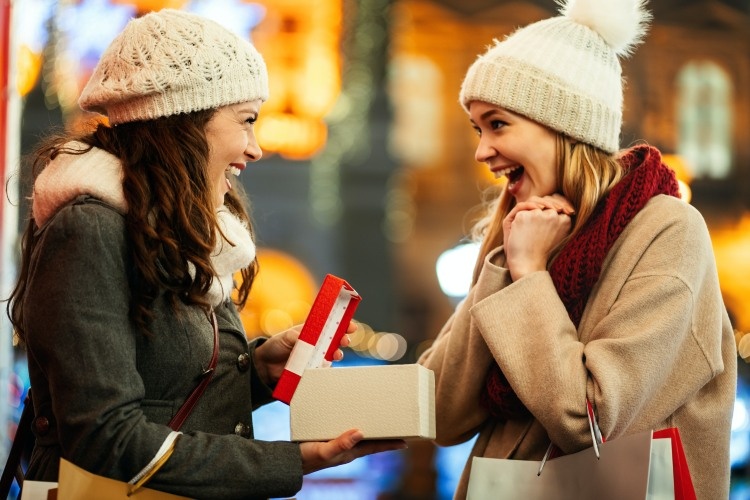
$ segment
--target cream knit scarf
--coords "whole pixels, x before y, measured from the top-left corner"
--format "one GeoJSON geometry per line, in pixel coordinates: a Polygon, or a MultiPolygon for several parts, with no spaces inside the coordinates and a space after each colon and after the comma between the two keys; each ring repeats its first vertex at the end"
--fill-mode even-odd
{"type": "MultiPolygon", "coordinates": [[[[42,226],[62,207],[81,195],[90,195],[111,205],[122,213],[128,212],[122,188],[122,166],[119,159],[103,150],[94,148],[82,155],[61,154],[44,169],[35,182],[32,199],[32,209],[34,218],[38,226],[42,226]]],[[[233,275],[239,270],[249,265],[255,257],[256,248],[247,226],[226,207],[222,206],[217,211],[217,219],[222,233],[227,237],[223,239],[217,229],[217,244],[211,260],[215,275],[207,295],[208,300],[214,307],[229,299],[233,288],[233,275]]],[[[88,146],[74,142],[66,145],[70,148],[84,150],[88,146]]]]}

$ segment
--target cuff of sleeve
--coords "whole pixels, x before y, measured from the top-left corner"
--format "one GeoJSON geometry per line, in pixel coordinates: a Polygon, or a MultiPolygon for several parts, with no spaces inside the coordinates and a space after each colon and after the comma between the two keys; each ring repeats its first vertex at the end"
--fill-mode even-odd
{"type": "Polygon", "coordinates": [[[302,489],[303,483],[303,473],[301,451],[300,444],[292,442],[277,442],[283,449],[283,453],[286,457],[283,463],[290,464],[294,464],[294,467],[281,467],[277,468],[275,473],[282,474],[278,479],[278,484],[280,489],[286,491],[279,491],[280,495],[292,497],[302,489]]]}
{"type": "Polygon", "coordinates": [[[503,266],[505,259],[502,247],[494,250],[487,255],[485,259],[476,284],[475,301],[476,302],[513,283],[509,270],[503,266]]]}

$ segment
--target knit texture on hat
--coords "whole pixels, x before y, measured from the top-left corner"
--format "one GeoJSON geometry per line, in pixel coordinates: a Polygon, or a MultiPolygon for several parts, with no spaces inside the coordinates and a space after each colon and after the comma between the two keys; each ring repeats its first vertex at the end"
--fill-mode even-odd
{"type": "Polygon", "coordinates": [[[249,41],[243,39],[215,22],[194,14],[170,9],[164,9],[130,21],[105,51],[83,91],[78,103],[82,109],[106,115],[112,125],[127,122],[145,120],[208,109],[259,99],[265,101],[268,97],[268,79],[266,67],[262,57],[249,41]]]}
{"type": "Polygon", "coordinates": [[[479,100],[513,111],[573,138],[614,154],[619,148],[623,96],[621,68],[618,56],[629,55],[645,34],[650,15],[643,8],[644,0],[569,0],[562,4],[561,16],[543,20],[520,29],[502,41],[498,41],[474,62],[468,71],[460,91],[460,102],[467,111],[471,101],[479,100]]]}

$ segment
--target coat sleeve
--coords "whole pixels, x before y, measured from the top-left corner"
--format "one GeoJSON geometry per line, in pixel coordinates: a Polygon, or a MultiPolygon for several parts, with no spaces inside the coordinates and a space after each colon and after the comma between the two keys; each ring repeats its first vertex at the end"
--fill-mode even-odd
{"type": "Polygon", "coordinates": [[[718,287],[710,240],[702,218],[690,207],[675,199],[685,207],[674,205],[669,211],[645,208],[630,224],[606,259],[598,282],[589,298],[578,332],[556,292],[550,275],[545,271],[530,274],[476,304],[471,312],[490,350],[520,398],[548,432],[551,439],[566,452],[576,451],[592,445],[584,406],[587,396],[595,406],[600,426],[606,437],[614,437],[628,431],[646,430],[666,420],[723,369],[721,353],[723,305],[718,287]],[[630,425],[637,420],[643,428],[635,429],[630,425]]]}
{"type": "MultiPolygon", "coordinates": [[[[93,203],[64,207],[45,229],[37,246],[24,303],[26,338],[30,356],[42,371],[48,385],[54,423],[62,455],[88,471],[127,481],[150,461],[170,431],[169,427],[146,420],[140,405],[146,391],[136,366],[136,331],[129,319],[128,256],[122,217],[112,210],[93,203]]],[[[150,483],[155,488],[194,498],[257,498],[292,495],[301,487],[302,476],[299,446],[293,443],[249,440],[239,436],[192,432],[181,435],[170,459],[150,483]]]]}
{"type": "Polygon", "coordinates": [[[480,333],[473,325],[470,309],[476,301],[506,286],[510,281],[509,272],[493,264],[491,254],[486,260],[477,283],[473,286],[465,300],[460,303],[429,349],[424,352],[418,362],[434,371],[436,387],[435,407],[436,419],[436,442],[441,445],[448,446],[467,441],[477,433],[488,417],[488,413],[479,403],[489,368],[494,361],[485,341],[480,333]]]}

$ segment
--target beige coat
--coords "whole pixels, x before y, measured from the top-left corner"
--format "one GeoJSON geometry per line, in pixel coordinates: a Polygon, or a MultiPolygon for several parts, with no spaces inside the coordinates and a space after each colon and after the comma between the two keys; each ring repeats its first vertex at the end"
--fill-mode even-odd
{"type": "MultiPolygon", "coordinates": [[[[644,430],[679,427],[698,499],[727,499],[730,480],[729,443],[737,374],[734,334],[721,296],[712,248],[705,222],[697,210],[676,198],[661,195],[651,200],[626,228],[605,259],[598,283],[592,291],[577,331],[570,319],[548,272],[536,272],[512,283],[501,248],[488,255],[478,281],[419,362],[435,371],[436,383],[437,444],[448,446],[463,442],[480,433],[471,456],[540,460],[551,440],[568,454],[592,445],[585,409],[586,397],[593,403],[602,432],[607,439],[644,430]],[[535,418],[504,422],[494,421],[478,403],[488,369],[497,360],[509,382],[535,418]]],[[[456,498],[465,498],[471,458],[456,491],[456,498]]]]}

